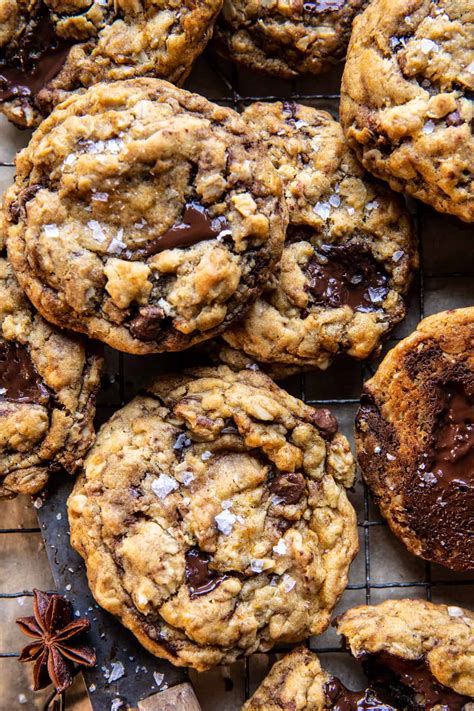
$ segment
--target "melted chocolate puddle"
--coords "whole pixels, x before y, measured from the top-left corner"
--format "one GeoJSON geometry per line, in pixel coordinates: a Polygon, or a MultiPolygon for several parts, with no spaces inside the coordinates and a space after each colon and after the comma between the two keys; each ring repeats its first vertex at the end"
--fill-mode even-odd
{"type": "Polygon", "coordinates": [[[438,705],[451,711],[459,711],[473,699],[461,695],[437,682],[430,670],[424,658],[413,660],[407,660],[385,652],[367,656],[361,663],[372,687],[361,691],[349,691],[338,678],[333,678],[326,684],[324,690],[332,711],[354,711],[370,709],[381,711],[395,711],[402,709],[417,711],[428,711],[438,705]]]}
{"type": "Polygon", "coordinates": [[[18,44],[7,48],[0,56],[0,101],[7,101],[17,98],[32,96],[34,100],[39,93],[59,72],[65,63],[71,44],[57,36],[51,22],[48,10],[44,6],[32,26],[20,37],[18,44]]]}
{"type": "Polygon", "coordinates": [[[353,711],[369,709],[380,711],[397,711],[395,707],[386,704],[379,700],[374,692],[370,689],[354,692],[347,689],[338,678],[334,678],[325,685],[324,691],[327,699],[330,702],[332,711],[353,711]]]}
{"type": "Polygon", "coordinates": [[[49,399],[49,393],[36,370],[26,347],[20,344],[2,341],[0,345],[0,400],[4,400],[21,403],[27,403],[46,404],[49,399]]]}
{"type": "Polygon", "coordinates": [[[191,202],[186,204],[181,222],[173,226],[162,235],[150,241],[147,245],[136,250],[127,250],[127,258],[146,258],[168,249],[189,247],[202,241],[214,239],[227,227],[227,220],[223,217],[212,218],[208,210],[198,202],[191,202]]]}
{"type": "Polygon", "coordinates": [[[474,395],[469,395],[462,386],[453,384],[447,387],[445,391],[445,407],[440,419],[434,446],[434,459],[430,469],[436,479],[435,490],[440,488],[446,489],[454,484],[458,487],[464,487],[471,488],[474,484],[474,395]]]}
{"type": "Polygon", "coordinates": [[[417,660],[408,660],[392,655],[387,652],[382,652],[376,655],[370,655],[363,663],[364,670],[369,678],[374,688],[393,697],[396,704],[403,708],[428,710],[439,705],[451,711],[460,711],[472,698],[461,695],[437,682],[423,657],[417,660]],[[415,699],[415,695],[420,695],[422,700],[415,699]]]}
{"type": "Polygon", "coordinates": [[[307,267],[310,277],[309,284],[307,288],[314,304],[335,308],[347,305],[356,311],[363,312],[371,312],[379,310],[389,291],[388,282],[388,275],[369,253],[363,253],[357,245],[321,245],[315,252],[307,267]]]}
{"type": "Polygon", "coordinates": [[[209,564],[212,559],[210,555],[201,551],[197,548],[190,548],[185,555],[185,579],[189,589],[191,599],[210,593],[220,585],[224,580],[228,579],[229,575],[219,575],[209,569],[209,564]]]}

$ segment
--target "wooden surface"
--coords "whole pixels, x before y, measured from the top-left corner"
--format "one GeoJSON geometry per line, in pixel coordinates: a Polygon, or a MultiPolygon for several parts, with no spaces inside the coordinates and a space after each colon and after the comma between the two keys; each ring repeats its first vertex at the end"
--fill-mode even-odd
{"type": "Polygon", "coordinates": [[[138,704],[139,711],[201,711],[201,707],[190,684],[185,683],[171,688],[149,697],[138,704]]]}

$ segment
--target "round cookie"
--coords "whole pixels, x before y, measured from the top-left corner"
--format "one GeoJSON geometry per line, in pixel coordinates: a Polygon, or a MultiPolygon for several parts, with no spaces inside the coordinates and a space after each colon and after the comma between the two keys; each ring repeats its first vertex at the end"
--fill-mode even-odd
{"type": "Polygon", "coordinates": [[[378,349],[382,340],[405,314],[404,296],[417,263],[416,242],[411,222],[403,200],[366,173],[345,143],[340,125],[327,113],[309,107],[288,102],[275,104],[257,103],[247,109],[243,116],[260,134],[284,185],[290,220],[279,270],[274,272],[265,289],[244,318],[223,335],[227,343],[260,362],[290,366],[327,368],[336,354],[345,353],[362,360],[378,349]]]}
{"type": "Polygon", "coordinates": [[[344,490],[354,482],[354,462],[346,438],[337,431],[337,422],[327,410],[315,410],[277,387],[267,375],[250,369],[236,373],[224,366],[158,378],[147,392],[121,410],[101,429],[68,502],[72,544],[85,560],[90,587],[97,602],[120,619],[149,651],[179,666],[186,665],[203,670],[282,643],[299,641],[328,627],[330,614],[347,583],[348,567],[358,548],[356,516],[344,490]]]}
{"type": "Polygon", "coordinates": [[[455,570],[474,569],[474,307],[438,313],[422,321],[414,332],[391,350],[380,365],[374,377],[365,384],[356,424],[358,458],[365,479],[374,498],[393,531],[405,544],[412,553],[455,570]]]}
{"type": "Polygon", "coordinates": [[[309,2],[298,0],[283,3],[276,0],[224,0],[223,9],[216,25],[215,34],[217,45],[221,52],[236,62],[251,69],[286,78],[290,78],[306,72],[318,74],[328,69],[344,57],[351,32],[353,19],[367,4],[367,0],[313,0],[309,2]]]}
{"type": "Polygon", "coordinates": [[[219,333],[238,317],[258,295],[281,254],[288,216],[280,180],[254,133],[237,113],[156,79],[137,79],[115,83],[113,93],[106,84],[98,85],[60,105],[39,127],[27,148],[18,155],[15,185],[7,191],[4,203],[8,223],[8,254],[21,284],[36,307],[49,321],[95,337],[124,352],[145,353],[182,349],[219,333]]]}
{"type": "Polygon", "coordinates": [[[474,221],[474,139],[471,128],[473,119],[472,94],[474,87],[474,13],[470,0],[373,0],[365,12],[355,21],[342,83],[341,120],[349,143],[357,152],[365,167],[375,175],[388,181],[391,187],[430,204],[439,211],[450,213],[468,222],[474,221]]]}
{"type": "Polygon", "coordinates": [[[37,314],[25,297],[7,260],[0,255],[0,497],[10,497],[19,493],[34,494],[46,485],[52,470],[62,467],[72,474],[82,465],[83,458],[94,438],[93,420],[95,412],[95,396],[100,383],[101,358],[90,350],[86,350],[82,339],[72,334],[63,333],[52,327],[37,314]]]}
{"type": "Polygon", "coordinates": [[[375,689],[390,690],[396,708],[448,709],[454,711],[474,709],[474,612],[455,606],[440,605],[415,599],[389,600],[375,606],[361,606],[349,610],[337,620],[337,632],[343,636],[352,654],[362,662],[365,671],[375,689]]]}
{"type": "Polygon", "coordinates": [[[474,642],[474,614],[459,607],[432,604],[419,600],[388,600],[377,606],[363,606],[351,609],[337,620],[338,632],[343,635],[350,652],[361,661],[370,686],[362,691],[349,691],[340,680],[322,669],[317,656],[306,648],[297,648],[275,664],[266,678],[249,701],[244,704],[242,711],[324,711],[331,708],[340,711],[357,711],[361,709],[373,709],[379,711],[395,711],[399,709],[447,709],[457,711],[472,709],[474,689],[474,662],[472,653],[474,642]]]}
{"type": "Polygon", "coordinates": [[[90,3],[34,0],[30,4],[20,0],[0,0],[0,109],[14,122],[21,126],[34,126],[70,93],[95,84],[149,75],[180,83],[187,77],[194,61],[204,48],[212,33],[214,21],[222,5],[222,0],[168,0],[155,3],[140,1],[133,4],[114,3],[110,0],[94,0],[90,3]]]}

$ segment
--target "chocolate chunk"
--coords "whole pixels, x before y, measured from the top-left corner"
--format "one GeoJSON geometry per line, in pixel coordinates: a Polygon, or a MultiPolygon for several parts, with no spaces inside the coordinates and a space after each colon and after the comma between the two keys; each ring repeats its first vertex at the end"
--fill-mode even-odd
{"type": "Polygon", "coordinates": [[[182,221],[172,227],[163,234],[151,241],[146,246],[134,251],[128,250],[128,258],[146,258],[168,249],[189,247],[202,241],[214,239],[228,227],[226,219],[222,217],[212,218],[207,208],[197,202],[191,202],[185,205],[182,221]]]}
{"type": "Polygon", "coordinates": [[[299,472],[291,472],[289,473],[281,473],[271,480],[270,485],[270,491],[281,499],[285,505],[297,504],[305,493],[306,486],[304,477],[299,472]]]}
{"type": "Polygon", "coordinates": [[[163,326],[163,321],[166,317],[163,309],[157,306],[148,306],[139,309],[139,315],[134,318],[130,323],[130,331],[133,336],[143,341],[150,341],[157,340],[161,334],[163,326]]]}
{"type": "Polygon", "coordinates": [[[397,711],[395,707],[386,704],[379,700],[373,690],[369,689],[361,691],[349,691],[338,678],[333,678],[324,686],[324,693],[332,711],[354,711],[370,709],[381,711],[397,711]]]}
{"type": "Polygon", "coordinates": [[[374,688],[393,697],[396,704],[404,708],[422,708],[427,711],[437,706],[454,711],[460,711],[472,698],[461,695],[439,683],[432,674],[425,659],[409,660],[398,657],[387,652],[382,652],[375,655],[369,655],[363,663],[364,670],[374,688]],[[415,702],[415,695],[421,695],[424,703],[415,702]]]}
{"type": "Polygon", "coordinates": [[[209,564],[212,559],[210,555],[201,551],[197,548],[190,548],[185,555],[185,576],[186,582],[189,588],[191,599],[210,593],[220,585],[224,580],[228,579],[229,575],[220,575],[209,569],[209,564]]]}
{"type": "Polygon", "coordinates": [[[378,264],[372,256],[357,245],[321,245],[315,252],[307,267],[310,278],[307,289],[314,304],[335,308],[347,305],[356,311],[363,312],[379,311],[389,291],[388,276],[382,266],[378,264]]]}
{"type": "Polygon", "coordinates": [[[327,438],[331,438],[338,432],[338,424],[337,419],[333,416],[329,410],[324,408],[314,410],[311,419],[312,423],[319,429],[323,437],[327,438]]]}
{"type": "Polygon", "coordinates": [[[43,6],[32,26],[22,33],[18,43],[11,43],[0,55],[0,101],[8,101],[16,98],[31,97],[36,100],[40,91],[59,73],[65,62],[70,49],[71,43],[64,40],[56,35],[47,7],[43,6]]]}
{"type": "Polygon", "coordinates": [[[42,184],[34,184],[20,191],[18,199],[12,203],[9,209],[12,220],[14,224],[18,224],[21,215],[25,205],[30,200],[36,195],[38,191],[44,187],[42,184]]]}
{"type": "Polygon", "coordinates": [[[21,403],[28,403],[47,404],[50,394],[36,370],[27,348],[21,344],[2,341],[0,345],[0,399],[21,403]]]}

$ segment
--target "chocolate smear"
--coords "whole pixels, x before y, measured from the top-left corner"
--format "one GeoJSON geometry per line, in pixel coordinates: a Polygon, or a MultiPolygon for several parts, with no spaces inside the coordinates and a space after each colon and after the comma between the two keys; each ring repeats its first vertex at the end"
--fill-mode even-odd
{"type": "Polygon", "coordinates": [[[11,43],[0,55],[0,101],[9,101],[14,99],[31,97],[36,100],[40,91],[60,72],[66,60],[71,44],[56,35],[47,7],[43,7],[31,26],[22,33],[17,43],[11,43]]]}
{"type": "Polygon", "coordinates": [[[209,569],[209,565],[212,559],[210,555],[201,551],[197,548],[190,548],[185,555],[185,577],[189,590],[191,599],[210,593],[220,585],[224,580],[228,579],[229,575],[220,575],[209,569]]]}
{"type": "Polygon", "coordinates": [[[363,252],[358,245],[321,245],[315,252],[307,267],[310,279],[307,289],[314,304],[335,308],[349,305],[354,311],[365,312],[379,311],[389,292],[388,277],[385,271],[368,252],[363,252]]]}
{"type": "Polygon", "coordinates": [[[49,401],[50,393],[36,370],[27,347],[18,343],[2,341],[0,345],[0,400],[6,400],[11,402],[45,404],[49,401]]]}
{"type": "Polygon", "coordinates": [[[351,691],[346,688],[338,678],[333,678],[324,686],[324,691],[327,700],[330,704],[331,711],[354,711],[370,709],[381,711],[396,711],[395,707],[386,704],[379,700],[373,690],[369,689],[361,691],[351,691]]]}
{"type": "Polygon", "coordinates": [[[422,708],[427,711],[436,707],[446,708],[450,711],[460,711],[472,698],[460,695],[453,690],[439,683],[432,674],[426,661],[423,657],[415,660],[407,660],[384,651],[374,655],[369,655],[363,663],[364,670],[368,677],[372,686],[384,694],[389,694],[399,708],[422,708]],[[419,695],[423,699],[423,703],[414,698],[419,695]]]}
{"type": "Polygon", "coordinates": [[[185,205],[184,211],[181,222],[176,224],[164,233],[137,250],[127,250],[127,257],[132,258],[147,258],[168,249],[189,247],[203,241],[215,239],[227,228],[227,220],[223,217],[212,217],[206,207],[194,201],[185,205]]]}

